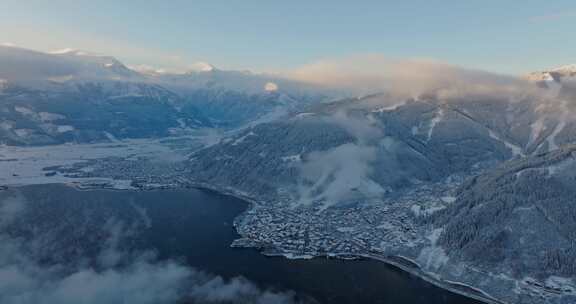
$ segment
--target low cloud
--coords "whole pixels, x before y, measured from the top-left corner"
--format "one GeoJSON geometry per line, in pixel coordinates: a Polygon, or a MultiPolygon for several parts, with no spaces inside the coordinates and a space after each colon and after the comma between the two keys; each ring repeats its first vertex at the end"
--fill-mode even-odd
{"type": "Polygon", "coordinates": [[[325,208],[344,202],[351,202],[355,199],[378,196],[385,192],[380,186],[370,178],[372,171],[371,163],[377,158],[377,148],[359,144],[347,143],[326,151],[311,152],[300,166],[300,181],[298,186],[299,204],[304,205],[318,204],[325,208]]]}
{"type": "MultiPolygon", "coordinates": [[[[264,304],[281,303],[298,303],[295,293],[264,290],[245,278],[239,277],[228,280],[187,266],[175,260],[160,261],[151,252],[127,250],[124,245],[125,238],[136,232],[113,220],[108,221],[102,228],[108,232],[109,238],[103,241],[104,247],[93,260],[87,257],[64,264],[47,264],[40,260],[38,251],[43,249],[29,244],[42,244],[52,232],[40,231],[29,239],[21,238],[11,234],[5,227],[23,218],[16,218],[26,212],[27,204],[25,199],[20,196],[13,196],[0,201],[0,269],[0,302],[7,304],[34,304],[38,303],[51,304],[101,303],[114,304],[136,303],[140,304],[173,303],[189,302],[194,303],[257,303],[264,304]]],[[[57,234],[62,239],[65,235],[57,234]]]]}
{"type": "Polygon", "coordinates": [[[496,74],[478,70],[470,69],[433,60],[419,59],[396,60],[380,55],[365,55],[342,58],[327,59],[306,65],[287,73],[287,77],[301,81],[329,87],[347,88],[365,94],[383,91],[395,96],[416,98],[420,96],[429,94],[444,98],[457,98],[463,96],[479,96],[519,98],[528,94],[534,94],[538,89],[531,83],[518,77],[496,74]]]}
{"type": "MultiPolygon", "coordinates": [[[[375,162],[384,161],[387,167],[397,162],[391,161],[398,153],[393,139],[385,137],[386,130],[374,116],[373,111],[355,111],[356,108],[380,109],[391,109],[403,104],[410,99],[437,99],[442,102],[496,100],[504,102],[517,102],[524,101],[537,104],[547,104],[552,110],[565,109],[560,102],[548,102],[559,94],[542,88],[522,78],[469,69],[430,60],[392,60],[379,55],[369,55],[337,59],[325,60],[305,66],[290,73],[289,77],[306,82],[329,87],[344,87],[361,94],[382,93],[343,101],[337,110],[322,118],[342,128],[354,137],[354,141],[327,150],[309,153],[299,165],[298,202],[302,204],[316,204],[327,207],[344,202],[353,202],[362,199],[378,198],[386,193],[387,187],[375,181],[373,169],[375,162]]],[[[403,168],[395,168],[395,174],[399,176],[403,168]]]]}
{"type": "Polygon", "coordinates": [[[378,139],[382,137],[382,129],[378,127],[378,123],[376,120],[372,119],[370,115],[366,116],[363,115],[359,116],[354,116],[343,109],[323,119],[327,122],[334,124],[344,129],[362,145],[363,145],[378,139]]]}
{"type": "Polygon", "coordinates": [[[188,297],[197,302],[204,303],[243,303],[266,304],[283,304],[296,303],[295,297],[295,293],[291,292],[280,293],[267,290],[262,290],[252,282],[242,277],[238,277],[227,281],[218,276],[203,275],[200,273],[196,273],[196,285],[192,288],[188,297]]]}
{"type": "Polygon", "coordinates": [[[323,208],[327,208],[342,203],[350,203],[361,198],[377,197],[383,194],[385,190],[372,179],[373,162],[378,158],[378,146],[384,132],[377,120],[372,118],[371,114],[356,114],[343,109],[321,118],[326,122],[344,130],[353,138],[352,142],[343,144],[324,151],[315,151],[308,154],[304,157],[302,162],[298,164],[299,174],[299,179],[296,192],[298,196],[297,201],[299,205],[306,205],[317,204],[323,208]]]}

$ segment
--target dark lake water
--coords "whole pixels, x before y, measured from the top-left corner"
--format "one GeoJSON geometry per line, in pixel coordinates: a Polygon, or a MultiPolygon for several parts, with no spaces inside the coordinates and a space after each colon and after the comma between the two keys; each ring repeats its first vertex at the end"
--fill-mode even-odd
{"type": "Polygon", "coordinates": [[[96,190],[80,191],[60,185],[34,186],[34,192],[50,193],[50,200],[59,201],[59,204],[86,201],[122,208],[128,204],[135,204],[145,209],[152,226],[143,233],[147,244],[157,250],[162,258],[184,258],[188,265],[228,278],[239,276],[244,276],[262,287],[284,290],[293,290],[300,294],[310,296],[322,303],[375,303],[400,304],[478,304],[479,302],[440,289],[416,277],[381,262],[369,260],[349,261],[320,258],[309,260],[291,260],[279,257],[265,257],[255,250],[231,248],[230,243],[238,237],[232,224],[235,217],[248,207],[247,203],[235,198],[203,190],[153,191],[148,192],[96,190]]]}

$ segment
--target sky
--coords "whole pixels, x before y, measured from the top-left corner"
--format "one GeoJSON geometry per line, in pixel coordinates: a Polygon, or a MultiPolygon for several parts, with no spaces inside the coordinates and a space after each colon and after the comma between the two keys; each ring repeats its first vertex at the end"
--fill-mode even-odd
{"type": "Polygon", "coordinates": [[[576,62],[576,40],[573,33],[576,28],[576,2],[572,0],[483,0],[455,1],[403,0],[357,1],[325,0],[308,1],[212,0],[145,0],[90,0],[0,0],[0,43],[7,43],[22,47],[46,51],[65,48],[72,48],[114,56],[131,65],[145,64],[156,67],[173,68],[188,66],[196,62],[208,62],[220,68],[269,72],[281,72],[324,59],[371,54],[379,54],[392,58],[418,58],[431,59],[473,68],[508,74],[520,74],[576,62]]]}

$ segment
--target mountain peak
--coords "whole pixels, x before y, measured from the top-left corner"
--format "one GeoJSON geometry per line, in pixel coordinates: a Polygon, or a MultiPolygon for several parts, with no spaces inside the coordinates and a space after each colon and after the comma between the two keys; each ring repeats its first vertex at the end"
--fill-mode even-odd
{"type": "Polygon", "coordinates": [[[48,54],[57,55],[72,55],[81,56],[90,55],[87,52],[71,48],[62,48],[64,49],[60,49],[47,52],[48,54]]]}
{"type": "Polygon", "coordinates": [[[553,72],[555,72],[563,74],[576,75],[576,64],[568,64],[570,65],[566,65],[550,70],[553,72]]]}
{"type": "Polygon", "coordinates": [[[576,64],[570,64],[564,65],[559,67],[541,71],[529,73],[526,77],[529,81],[540,82],[561,82],[567,78],[576,77],[576,64]]]}
{"type": "Polygon", "coordinates": [[[191,70],[195,72],[211,72],[216,70],[216,67],[208,63],[204,62],[198,62],[191,65],[191,70]]]}

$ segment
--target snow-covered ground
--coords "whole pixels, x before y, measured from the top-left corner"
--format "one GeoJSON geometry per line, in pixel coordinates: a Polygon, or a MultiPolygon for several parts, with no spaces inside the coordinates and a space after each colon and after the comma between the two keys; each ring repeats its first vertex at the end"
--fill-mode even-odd
{"type": "MultiPolygon", "coordinates": [[[[18,185],[37,184],[78,182],[80,179],[64,177],[60,175],[46,176],[47,171],[42,170],[47,167],[69,165],[90,160],[111,157],[143,157],[149,159],[154,159],[175,161],[184,159],[185,155],[181,152],[175,150],[160,140],[152,139],[144,140],[128,140],[112,143],[82,144],[71,144],[37,147],[0,146],[0,185],[18,185]]],[[[127,187],[120,181],[115,181],[115,185],[122,188],[127,187]]]]}

